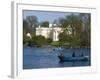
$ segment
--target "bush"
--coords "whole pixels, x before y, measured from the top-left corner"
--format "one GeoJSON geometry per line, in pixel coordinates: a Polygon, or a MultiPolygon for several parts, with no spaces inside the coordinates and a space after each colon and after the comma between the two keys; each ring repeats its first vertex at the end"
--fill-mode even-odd
{"type": "Polygon", "coordinates": [[[53,46],[57,47],[61,47],[61,43],[58,41],[54,41],[50,44],[53,46]]]}

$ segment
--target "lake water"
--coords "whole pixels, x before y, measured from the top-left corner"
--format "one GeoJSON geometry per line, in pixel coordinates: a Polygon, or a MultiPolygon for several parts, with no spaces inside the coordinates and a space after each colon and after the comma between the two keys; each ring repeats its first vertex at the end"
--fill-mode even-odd
{"type": "Polygon", "coordinates": [[[91,51],[91,49],[89,48],[73,48],[69,49],[57,50],[53,50],[53,48],[31,48],[27,47],[29,48],[24,48],[23,51],[23,69],[31,69],[46,68],[53,68],[68,67],[73,67],[86,66],[90,66],[91,64],[91,60],[90,60],[91,58],[90,57],[91,53],[90,55],[91,51]],[[71,57],[73,52],[77,53],[76,54],[76,56],[79,56],[82,52],[85,56],[89,56],[89,61],[85,61],[71,62],[59,62],[59,58],[57,57],[60,53],[64,53],[62,54],[68,57],[71,57]]]}

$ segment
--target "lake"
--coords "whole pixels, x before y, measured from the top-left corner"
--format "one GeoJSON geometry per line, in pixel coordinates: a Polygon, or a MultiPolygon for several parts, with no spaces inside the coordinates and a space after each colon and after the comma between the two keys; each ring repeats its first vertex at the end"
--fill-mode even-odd
{"type": "Polygon", "coordinates": [[[89,48],[72,48],[68,49],[70,48],[60,50],[56,50],[52,48],[36,48],[26,47],[28,48],[23,48],[23,69],[34,69],[49,68],[54,68],[69,67],[77,67],[86,66],[90,66],[91,64],[91,56],[90,58],[91,54],[91,49],[89,48]],[[59,58],[58,57],[58,56],[61,52],[64,56],[71,57],[73,52],[75,52],[75,53],[76,56],[80,56],[82,52],[85,56],[89,56],[89,60],[87,61],[80,61],[72,62],[74,61],[64,62],[60,62],[59,58]]]}

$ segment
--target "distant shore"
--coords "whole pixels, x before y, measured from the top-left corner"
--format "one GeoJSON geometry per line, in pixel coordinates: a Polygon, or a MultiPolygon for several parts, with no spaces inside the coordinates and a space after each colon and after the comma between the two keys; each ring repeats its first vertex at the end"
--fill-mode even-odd
{"type": "Polygon", "coordinates": [[[45,45],[40,46],[40,45],[28,46],[24,46],[26,45],[22,46],[25,48],[25,47],[38,48],[71,48],[69,49],[74,48],[92,48],[90,47],[74,47],[62,46],[57,46],[45,45]]]}

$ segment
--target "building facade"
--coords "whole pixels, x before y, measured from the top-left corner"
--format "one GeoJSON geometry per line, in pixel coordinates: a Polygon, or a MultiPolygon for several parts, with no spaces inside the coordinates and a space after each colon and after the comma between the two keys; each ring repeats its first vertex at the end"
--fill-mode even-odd
{"type": "MultiPolygon", "coordinates": [[[[60,33],[62,33],[63,32],[65,28],[62,28],[56,25],[57,26],[52,26],[52,24],[49,24],[49,27],[40,27],[42,26],[36,27],[36,36],[40,36],[39,35],[46,37],[44,38],[49,38],[53,40],[54,41],[58,41],[59,39],[59,37],[58,37],[60,33]]],[[[69,25],[67,28],[67,32],[65,32],[69,35],[73,34],[72,33],[72,29],[69,25]]],[[[31,34],[29,33],[27,33],[27,37],[30,37],[31,39],[31,34]]]]}
{"type": "MultiPolygon", "coordinates": [[[[58,26],[52,26],[52,24],[49,24],[49,27],[42,27],[40,26],[36,28],[36,36],[41,35],[45,37],[46,38],[50,38],[54,41],[58,41],[59,39],[59,37],[58,37],[60,33],[62,33],[64,29],[65,28],[62,28],[58,26]]],[[[72,30],[71,26],[68,26],[67,29],[67,34],[70,35],[72,34],[72,30]]]]}
{"type": "Polygon", "coordinates": [[[43,27],[37,27],[36,30],[36,34],[37,36],[40,35],[44,36],[46,38],[50,38],[54,41],[58,41],[59,40],[58,35],[62,32],[62,28],[58,27],[47,27],[49,28],[43,27]]]}

